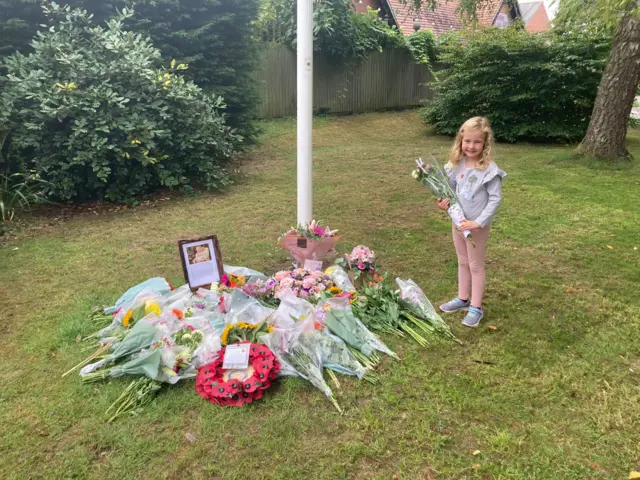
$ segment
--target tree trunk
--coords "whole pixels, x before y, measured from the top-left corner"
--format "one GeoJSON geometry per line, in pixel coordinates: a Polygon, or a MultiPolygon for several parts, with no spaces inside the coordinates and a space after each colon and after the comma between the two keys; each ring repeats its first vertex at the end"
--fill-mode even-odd
{"type": "Polygon", "coordinates": [[[621,21],[614,39],[610,56],[598,88],[596,100],[587,132],[579,148],[580,152],[599,158],[617,160],[630,159],[630,154],[626,151],[625,143],[629,118],[640,79],[640,19],[627,14],[621,21]]]}

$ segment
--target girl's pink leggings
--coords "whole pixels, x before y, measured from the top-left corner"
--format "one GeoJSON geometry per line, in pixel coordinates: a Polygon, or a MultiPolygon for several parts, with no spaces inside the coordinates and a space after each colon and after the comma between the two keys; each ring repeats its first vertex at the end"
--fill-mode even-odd
{"type": "Polygon", "coordinates": [[[462,232],[458,231],[453,225],[453,239],[458,261],[458,280],[459,286],[458,297],[461,299],[469,299],[470,294],[471,305],[477,307],[481,307],[482,303],[485,285],[485,272],[484,261],[486,248],[489,235],[490,226],[473,230],[472,235],[475,245],[475,249],[470,241],[465,239],[462,232]]]}

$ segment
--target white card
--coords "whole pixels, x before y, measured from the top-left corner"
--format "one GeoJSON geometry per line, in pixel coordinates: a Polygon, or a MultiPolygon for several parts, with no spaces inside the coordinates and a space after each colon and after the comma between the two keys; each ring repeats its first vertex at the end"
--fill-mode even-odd
{"type": "Polygon", "coordinates": [[[308,271],[322,271],[322,267],[323,265],[322,261],[313,260],[309,259],[306,259],[304,265],[304,269],[308,271]]]}
{"type": "Polygon", "coordinates": [[[226,347],[223,364],[223,369],[244,369],[248,367],[250,348],[252,344],[246,343],[241,344],[233,344],[226,347]]]}

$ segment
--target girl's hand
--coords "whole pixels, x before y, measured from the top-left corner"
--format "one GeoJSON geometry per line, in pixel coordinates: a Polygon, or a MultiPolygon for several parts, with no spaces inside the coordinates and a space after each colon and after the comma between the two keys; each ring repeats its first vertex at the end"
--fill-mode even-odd
{"type": "Polygon", "coordinates": [[[477,222],[473,221],[469,221],[465,219],[458,228],[459,231],[463,231],[467,230],[472,231],[481,228],[481,227],[477,222]]]}
{"type": "Polygon", "coordinates": [[[450,206],[450,202],[448,199],[444,199],[438,198],[437,201],[437,205],[441,210],[445,210],[446,212],[450,206]]]}

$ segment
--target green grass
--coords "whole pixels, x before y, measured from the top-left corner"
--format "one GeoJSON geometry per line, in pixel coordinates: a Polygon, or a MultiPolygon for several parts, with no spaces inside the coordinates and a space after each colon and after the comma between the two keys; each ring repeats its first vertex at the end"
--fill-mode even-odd
{"type": "MultiPolygon", "coordinates": [[[[403,479],[616,479],[640,468],[640,364],[638,284],[640,277],[640,166],[608,168],[568,160],[568,146],[498,145],[497,163],[509,173],[504,185],[505,202],[493,229],[488,254],[487,319],[481,329],[461,329],[459,315],[446,317],[464,344],[444,343],[424,349],[386,337],[403,362],[386,359],[379,370],[379,387],[344,379],[339,398],[347,413],[340,417],[320,392],[293,378],[279,383],[261,402],[244,409],[221,409],[201,400],[190,381],[167,389],[140,414],[107,425],[102,414],[125,386],[123,379],[100,385],[81,385],[77,377],[60,378],[61,374],[84,357],[74,338],[93,330],[85,318],[94,304],[111,304],[126,288],[152,276],[164,276],[175,284],[182,283],[176,241],[215,232],[219,237],[225,262],[271,272],[287,261],[274,245],[280,233],[296,220],[295,122],[284,120],[265,123],[262,145],[243,160],[244,175],[228,193],[178,197],[123,211],[77,216],[62,220],[32,219],[35,228],[0,249],[0,361],[0,478],[174,478],[391,479],[396,474],[403,479]],[[185,436],[189,432],[198,438],[191,443],[185,436]]],[[[314,216],[341,231],[343,251],[361,242],[376,250],[383,268],[417,281],[434,303],[449,299],[456,290],[456,268],[448,221],[409,174],[414,157],[433,152],[444,160],[451,140],[426,132],[414,111],[317,120],[314,133],[314,216]]],[[[640,131],[629,135],[629,150],[640,157],[640,131]]]]}

